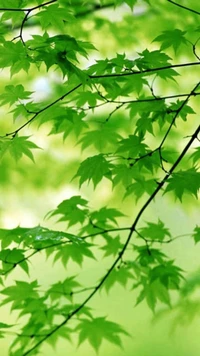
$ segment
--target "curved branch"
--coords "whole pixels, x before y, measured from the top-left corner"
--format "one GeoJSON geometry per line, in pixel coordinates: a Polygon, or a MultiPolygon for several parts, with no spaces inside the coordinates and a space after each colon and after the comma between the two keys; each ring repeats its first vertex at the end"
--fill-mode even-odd
{"type": "Polygon", "coordinates": [[[200,15],[200,12],[197,11],[182,5],[175,2],[171,0],[167,0],[168,2],[172,4],[185,10],[189,11],[198,15],[200,15]]]}
{"type": "Polygon", "coordinates": [[[135,71],[135,70],[130,72],[116,73],[100,75],[89,75],[90,79],[106,78],[123,77],[127,76],[138,75],[147,73],[151,73],[168,69],[174,68],[178,68],[191,66],[200,65],[200,64],[199,60],[198,62],[192,62],[179,64],[169,65],[162,67],[155,68],[151,68],[139,71],[135,71]]]}
{"type": "Polygon", "coordinates": [[[57,2],[59,0],[50,0],[46,2],[35,6],[30,8],[0,8],[0,11],[5,11],[20,12],[30,12],[34,10],[38,9],[44,6],[57,2]]]}
{"type": "MultiPolygon", "coordinates": [[[[149,69],[142,71],[128,73],[114,74],[107,74],[94,76],[92,75],[88,77],[91,79],[99,78],[116,77],[134,75],[152,72],[164,70],[168,68],[184,67],[196,65],[200,65],[200,62],[190,62],[192,63],[178,64],[162,67],[149,69]]],[[[32,122],[38,115],[62,100],[76,90],[84,84],[80,83],[79,84],[54,101],[43,108],[34,114],[32,118],[31,118],[17,129],[14,131],[8,133],[4,136],[2,138],[8,137],[9,136],[13,136],[13,139],[17,134],[17,133],[32,122]]],[[[181,95],[177,95],[161,97],[145,99],[141,99],[133,101],[134,100],[123,102],[112,101],[113,102],[113,103],[117,103],[125,105],[126,103],[135,102],[155,101],[155,100],[159,101],[161,100],[179,97],[183,96],[187,96],[189,94],[179,94],[181,95]]],[[[190,94],[190,96],[194,96],[199,95],[199,93],[195,93],[195,88],[190,94]]],[[[112,102],[107,100],[108,103],[112,102]]]]}
{"type": "Polygon", "coordinates": [[[16,130],[12,132],[6,134],[5,137],[9,136],[13,136],[13,139],[17,134],[17,133],[33,121],[38,115],[54,105],[65,98],[65,97],[69,95],[83,85],[81,84],[83,83],[79,83],[79,84],[60,97],[40,110],[34,114],[32,118],[27,121],[27,122],[22,125],[16,130]]]}
{"type": "Polygon", "coordinates": [[[33,346],[21,356],[26,356],[30,354],[34,350],[44,342],[52,335],[59,330],[62,326],[66,325],[68,321],[84,307],[93,297],[100,289],[115,267],[121,259],[125,252],[129,244],[133,234],[140,219],[144,212],[148,207],[152,201],[160,191],[169,178],[183,158],[189,149],[193,142],[197,137],[200,131],[200,124],[191,137],[189,141],[183,150],[178,158],[172,166],[168,173],[166,174],[153,193],[148,199],[142,207],[136,217],[131,227],[130,231],[123,247],[121,251],[118,256],[112,264],[107,272],[103,277],[95,288],[81,304],[70,313],[68,315],[65,319],[46,335],[33,346]]]}
{"type": "Polygon", "coordinates": [[[168,129],[165,134],[161,143],[159,147],[161,150],[161,148],[163,145],[170,131],[176,120],[176,119],[180,113],[181,111],[187,103],[191,96],[194,95],[195,91],[198,87],[200,84],[200,82],[198,82],[195,86],[190,93],[182,103],[178,110],[177,110],[175,115],[168,129]]]}
{"type": "Polygon", "coordinates": [[[77,17],[81,17],[84,16],[89,15],[94,12],[102,10],[107,8],[114,7],[116,3],[112,2],[107,4],[103,4],[99,5],[100,4],[94,4],[91,9],[86,9],[86,10],[81,12],[81,11],[74,15],[77,17]]]}
{"type": "MultiPolygon", "coordinates": [[[[10,269],[9,269],[4,272],[0,273],[0,275],[4,276],[11,272],[13,270],[19,265],[24,262],[29,260],[32,257],[38,253],[44,250],[51,248],[55,248],[58,246],[66,245],[67,244],[72,243],[72,241],[70,240],[64,240],[66,241],[61,241],[55,244],[56,243],[53,243],[49,245],[37,248],[31,248],[31,247],[25,252],[32,250],[33,250],[30,254],[24,257],[20,260],[14,263],[12,262],[7,262],[6,260],[2,260],[2,262],[7,263],[12,265],[10,269]]],[[[105,229],[101,231],[100,231],[80,237],[82,240],[85,240],[91,237],[94,237],[99,235],[103,235],[109,233],[121,231],[125,231],[130,230],[131,227],[124,227],[120,228],[121,227],[117,228],[105,229]]]]}

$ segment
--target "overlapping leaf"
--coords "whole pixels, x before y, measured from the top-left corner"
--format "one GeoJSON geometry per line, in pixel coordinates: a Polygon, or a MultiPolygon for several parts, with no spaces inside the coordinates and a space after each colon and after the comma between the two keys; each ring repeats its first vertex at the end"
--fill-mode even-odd
{"type": "Polygon", "coordinates": [[[83,343],[86,340],[88,340],[92,347],[97,351],[101,345],[103,340],[106,340],[121,347],[122,345],[121,341],[120,334],[128,335],[128,334],[119,324],[109,321],[104,317],[97,317],[99,318],[87,319],[82,318],[77,328],[77,329],[79,333],[79,345],[83,343]]]}

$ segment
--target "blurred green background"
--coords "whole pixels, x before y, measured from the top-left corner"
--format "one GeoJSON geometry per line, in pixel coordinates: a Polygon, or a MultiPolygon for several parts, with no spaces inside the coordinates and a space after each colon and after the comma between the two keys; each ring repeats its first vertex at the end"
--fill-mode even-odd
{"type": "MultiPolygon", "coordinates": [[[[137,203],[130,197],[122,202],[122,192],[119,188],[113,191],[111,183],[104,180],[94,192],[91,185],[83,185],[80,192],[76,181],[71,181],[77,169],[77,165],[84,155],[74,137],[69,137],[63,144],[62,135],[48,136],[50,127],[45,125],[37,129],[37,122],[24,130],[23,135],[31,135],[30,139],[43,149],[35,151],[35,163],[24,157],[17,163],[7,155],[2,158],[0,170],[0,223],[2,228],[15,228],[16,226],[33,227],[39,224],[53,229],[57,228],[66,230],[66,224],[60,223],[55,227],[56,219],[44,220],[46,213],[55,208],[61,201],[79,193],[90,201],[90,205],[94,210],[103,206],[119,206],[123,204],[124,212],[128,216],[121,220],[122,227],[133,220],[143,201],[137,203]]],[[[181,308],[176,295],[174,295],[174,303],[178,307],[171,311],[158,304],[157,315],[153,315],[144,302],[135,307],[137,292],[131,290],[131,285],[127,285],[126,289],[115,285],[107,295],[104,290],[93,298],[89,305],[97,316],[108,316],[108,319],[120,323],[130,333],[132,337],[122,337],[124,348],[120,349],[104,341],[99,352],[99,356],[200,356],[200,306],[194,311],[194,320],[186,308],[181,308]]],[[[182,14],[175,8],[170,8],[161,0],[148,12],[145,2],[136,7],[132,15],[126,6],[121,10],[104,10],[94,19],[90,17],[69,28],[69,34],[93,43],[100,50],[91,56],[90,61],[107,56],[113,57],[116,51],[120,53],[126,52],[131,58],[146,48],[154,49],[156,45],[150,42],[164,30],[173,28],[177,24],[180,29],[192,26],[195,20],[191,14],[186,12],[182,14]]],[[[145,214],[143,221],[161,218],[170,229],[173,236],[190,234],[199,220],[199,203],[188,197],[184,207],[171,196],[162,197],[161,193],[145,214]]],[[[52,265],[52,259],[46,260],[42,253],[31,259],[31,280],[38,278],[42,288],[71,274],[79,274],[79,280],[82,284],[91,285],[102,276],[111,260],[107,259],[101,261],[101,254],[98,262],[87,260],[82,269],[73,263],[67,271],[58,263],[52,265]]],[[[195,245],[191,236],[185,236],[161,248],[189,275],[200,269],[200,245],[195,245]]],[[[43,70],[39,73],[33,70],[28,75],[21,73],[12,80],[23,84],[29,90],[35,90],[38,98],[44,99],[54,91],[59,90],[56,84],[57,76],[53,71],[46,74],[43,70]]],[[[72,344],[61,339],[54,349],[48,345],[42,346],[41,351],[45,356],[87,356],[97,355],[87,342],[77,348],[77,339],[73,338],[72,344]]],[[[196,68],[184,69],[184,76],[178,79],[183,93],[188,90],[188,81],[195,82],[198,75],[196,68]]],[[[13,129],[12,117],[9,113],[10,108],[1,108],[1,118],[0,122],[2,134],[13,129]]],[[[181,132],[186,136],[199,120],[200,109],[196,100],[190,100],[197,114],[195,119],[181,125],[181,132]]],[[[17,315],[8,305],[1,309],[1,322],[15,323],[17,315]]],[[[18,279],[29,280],[24,272],[17,268],[6,280],[7,285],[18,279]]],[[[0,356],[9,356],[8,348],[12,340],[12,334],[4,340],[0,339],[0,356]]],[[[171,83],[169,87],[163,82],[159,82],[156,87],[164,95],[177,90],[176,83],[171,83]]],[[[176,55],[176,62],[193,59],[190,51],[176,55]]],[[[1,78],[1,92],[8,82],[10,73],[3,71],[1,78]]],[[[191,300],[199,302],[200,293],[197,288],[191,300]]],[[[197,1],[189,1],[189,5],[195,7],[197,1]]],[[[85,293],[76,298],[81,301],[85,293]]],[[[13,124],[18,127],[18,121],[13,124]]]]}

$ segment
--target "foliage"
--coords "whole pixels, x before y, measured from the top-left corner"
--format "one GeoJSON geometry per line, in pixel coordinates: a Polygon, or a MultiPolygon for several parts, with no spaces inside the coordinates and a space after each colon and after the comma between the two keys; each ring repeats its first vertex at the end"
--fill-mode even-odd
{"type": "MultiPolygon", "coordinates": [[[[116,322],[90,308],[90,301],[103,289],[109,294],[115,285],[130,288],[137,305],[144,301],[155,314],[162,304],[168,308],[174,307],[174,293],[181,298],[177,308],[184,308],[189,304],[192,316],[200,308],[189,299],[190,292],[199,287],[199,278],[188,279],[185,272],[163,247],[167,244],[171,246],[176,239],[160,211],[151,219],[145,214],[157,199],[162,199],[164,205],[187,208],[188,204],[196,204],[199,195],[200,183],[199,160],[200,156],[199,139],[200,128],[197,102],[199,97],[199,28],[197,24],[200,13],[197,3],[195,9],[192,1],[188,0],[186,6],[174,1],[128,0],[101,1],[39,0],[0,0],[0,64],[4,86],[1,90],[0,103],[3,114],[1,120],[0,152],[1,166],[0,180],[5,187],[16,184],[20,173],[23,178],[20,182],[21,186],[28,184],[52,187],[52,181],[58,189],[61,180],[71,183],[77,192],[66,198],[46,214],[46,226],[20,226],[9,228],[4,223],[0,231],[1,249],[0,253],[1,269],[1,306],[8,304],[21,318],[15,323],[0,322],[0,337],[4,338],[10,332],[13,337],[9,356],[38,355],[41,351],[41,346],[47,342],[54,347],[61,337],[67,342],[76,339],[79,347],[86,339],[97,352],[104,339],[122,348],[122,336],[129,336],[129,332],[116,322]],[[63,279],[59,278],[48,286],[40,286],[40,278],[32,280],[35,257],[43,255],[54,264],[66,269],[67,276],[63,279]],[[91,261],[101,272],[101,277],[97,276],[95,282],[82,284],[79,274],[71,273],[70,267],[83,269],[91,261]],[[100,191],[99,202],[105,188],[110,196],[104,204],[94,203],[95,191],[100,191]],[[48,87],[46,91],[42,88],[38,94],[34,87],[41,77],[45,79],[48,87]],[[55,148],[53,143],[60,134],[63,138],[64,152],[61,145],[55,148]],[[11,276],[20,267],[25,276],[20,279],[11,276]],[[54,217],[59,216],[60,229],[51,226],[54,217]],[[59,170],[60,161],[64,161],[63,170],[59,170]],[[48,155],[48,144],[53,147],[48,155]],[[171,192],[175,198],[171,203],[171,192]],[[35,165],[33,169],[28,159],[35,165]]],[[[193,230],[186,233],[197,245],[200,240],[200,228],[197,222],[193,230]]]]}

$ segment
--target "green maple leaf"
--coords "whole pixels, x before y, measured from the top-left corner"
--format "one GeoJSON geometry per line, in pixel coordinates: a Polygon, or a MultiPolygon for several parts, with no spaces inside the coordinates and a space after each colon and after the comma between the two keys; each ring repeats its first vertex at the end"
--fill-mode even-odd
{"type": "Polygon", "coordinates": [[[4,89],[4,93],[0,95],[0,100],[2,105],[7,104],[7,103],[11,105],[15,103],[16,101],[21,100],[28,99],[32,93],[33,92],[27,91],[25,91],[23,85],[20,84],[15,86],[13,85],[7,85],[4,89]]]}
{"type": "Polygon", "coordinates": [[[97,102],[97,100],[102,100],[102,99],[98,93],[85,90],[85,91],[82,92],[78,94],[77,99],[77,106],[80,107],[86,104],[86,103],[91,107],[95,107],[97,102]]]}
{"type": "Polygon", "coordinates": [[[0,158],[1,160],[4,155],[8,150],[10,145],[11,145],[12,141],[10,139],[7,138],[0,140],[0,158]]]}
{"type": "Polygon", "coordinates": [[[151,248],[149,254],[149,251],[146,246],[139,246],[133,245],[133,250],[138,252],[138,255],[136,259],[140,266],[144,266],[145,267],[154,264],[163,264],[164,260],[165,257],[166,259],[166,255],[164,254],[158,249],[151,248]]]}
{"type": "Polygon", "coordinates": [[[195,227],[192,237],[193,236],[195,243],[199,242],[200,240],[200,227],[198,226],[195,227]]]}
{"type": "Polygon", "coordinates": [[[196,271],[198,272],[192,273],[192,275],[187,277],[187,278],[184,282],[184,284],[181,289],[180,291],[182,296],[188,296],[192,294],[198,287],[199,289],[200,283],[200,277],[199,270],[196,271]]]}
{"type": "Polygon", "coordinates": [[[82,132],[83,131],[88,128],[88,124],[83,120],[85,117],[85,111],[77,112],[74,110],[66,109],[66,113],[62,116],[62,115],[55,117],[54,118],[53,128],[51,130],[49,134],[56,134],[63,133],[63,140],[65,140],[70,134],[74,133],[76,137],[79,137],[82,132]]]}
{"type": "Polygon", "coordinates": [[[143,139],[142,139],[136,135],[129,135],[129,137],[124,139],[120,140],[118,144],[119,144],[119,148],[117,149],[116,153],[120,153],[125,152],[128,157],[135,158],[138,156],[143,155],[147,152],[146,151],[147,145],[143,143],[142,142],[143,139]]]}
{"type": "Polygon", "coordinates": [[[156,280],[159,280],[161,284],[162,284],[168,289],[179,289],[181,280],[185,278],[183,277],[182,273],[182,269],[173,264],[173,261],[168,261],[163,264],[161,264],[155,267],[151,270],[150,271],[149,277],[150,279],[150,283],[152,283],[156,280]]]}
{"type": "Polygon", "coordinates": [[[79,143],[81,144],[82,149],[84,149],[92,145],[98,150],[101,152],[106,150],[106,148],[111,146],[115,146],[117,142],[121,137],[117,132],[113,131],[113,128],[105,124],[103,124],[98,130],[94,130],[86,132],[78,142],[79,143]]]}
{"type": "Polygon", "coordinates": [[[16,280],[14,286],[10,286],[3,289],[0,293],[6,296],[7,296],[7,298],[3,300],[2,304],[6,304],[12,302],[13,304],[12,309],[17,308],[22,304],[22,294],[23,296],[23,300],[31,298],[38,299],[39,297],[37,290],[38,286],[38,282],[36,280],[30,283],[22,281],[16,280]]]}
{"type": "Polygon", "coordinates": [[[110,67],[109,62],[109,60],[107,59],[103,60],[96,60],[96,63],[90,66],[87,72],[89,75],[93,75],[93,74],[97,75],[101,75],[103,73],[111,73],[112,71],[112,67],[110,67]],[[111,70],[108,70],[109,69],[111,70]]]}
{"type": "Polygon", "coordinates": [[[200,147],[195,147],[195,152],[192,153],[190,157],[193,161],[195,163],[200,161],[200,147]]]}
{"type": "Polygon", "coordinates": [[[131,185],[133,179],[135,174],[134,175],[134,171],[129,165],[125,164],[121,164],[113,166],[112,175],[113,186],[115,187],[117,184],[121,183],[123,184],[125,188],[131,185]]]}
{"type": "Polygon", "coordinates": [[[16,265],[19,265],[28,275],[29,270],[27,260],[26,262],[25,257],[24,250],[20,249],[12,248],[14,249],[5,249],[1,251],[0,252],[0,260],[2,261],[2,265],[5,272],[10,270],[11,269],[16,265]]]}
{"type": "Polygon", "coordinates": [[[76,329],[79,333],[79,345],[81,344],[86,340],[88,340],[92,347],[97,351],[101,345],[104,339],[108,341],[121,347],[122,345],[120,337],[119,334],[129,335],[119,324],[109,321],[107,321],[105,317],[97,317],[99,318],[94,318],[90,320],[83,318],[80,319],[80,322],[76,329]]]}
{"type": "Polygon", "coordinates": [[[39,148],[36,144],[29,140],[28,141],[29,136],[15,136],[14,138],[10,140],[10,144],[8,147],[10,153],[13,158],[17,161],[24,155],[25,155],[29,158],[34,162],[34,158],[31,150],[34,149],[39,148]]]}
{"type": "Polygon", "coordinates": [[[115,2],[114,2],[116,6],[118,6],[124,3],[125,2],[131,9],[132,11],[134,7],[134,6],[137,2],[137,0],[124,0],[126,1],[122,0],[115,0],[115,2]]]}
{"type": "Polygon", "coordinates": [[[21,103],[19,104],[15,105],[14,109],[9,112],[13,114],[13,121],[14,121],[19,118],[21,119],[22,118],[27,118],[31,115],[29,111],[28,107],[30,103],[25,104],[21,103]]]}
{"type": "Polygon", "coordinates": [[[136,127],[136,133],[141,134],[143,138],[147,132],[152,133],[150,134],[154,135],[153,128],[153,121],[145,114],[144,114],[137,120],[136,127]]]}
{"type": "Polygon", "coordinates": [[[106,244],[100,248],[104,251],[105,251],[104,257],[114,255],[112,256],[116,256],[119,252],[122,249],[123,245],[120,241],[120,236],[117,236],[113,238],[112,237],[108,235],[104,235],[104,236],[106,239],[106,244]]]}
{"type": "Polygon", "coordinates": [[[198,191],[200,188],[200,172],[198,172],[194,167],[185,171],[181,170],[172,174],[172,176],[167,180],[168,184],[165,190],[164,194],[170,191],[172,191],[177,198],[182,202],[182,198],[183,194],[187,193],[191,195],[193,195],[197,198],[198,191]]]}
{"type": "Polygon", "coordinates": [[[55,215],[62,215],[62,217],[58,220],[61,221],[68,221],[68,225],[71,226],[76,224],[79,223],[83,224],[88,215],[88,211],[87,207],[88,201],[84,199],[79,196],[74,196],[69,199],[67,199],[63,201],[58,205],[57,209],[52,212],[48,213],[49,217],[51,217],[55,215]]]}
{"type": "Polygon", "coordinates": [[[84,257],[95,259],[95,258],[91,250],[91,244],[87,243],[83,240],[82,239],[81,243],[77,244],[74,243],[70,245],[64,246],[63,246],[56,252],[55,256],[54,261],[61,260],[64,266],[66,266],[68,263],[70,259],[76,263],[80,266],[82,266],[83,261],[84,257]]]}
{"type": "Polygon", "coordinates": [[[109,179],[111,179],[111,173],[110,168],[111,170],[111,164],[104,158],[103,154],[99,154],[88,158],[81,163],[79,168],[74,178],[79,177],[80,177],[79,182],[80,187],[84,182],[88,181],[89,183],[92,179],[94,186],[94,189],[100,181],[105,177],[109,179]]]}
{"type": "MultiPolygon", "coordinates": [[[[59,244],[62,240],[66,241],[66,239],[70,242],[76,243],[78,244],[82,242],[81,238],[80,238],[76,236],[65,232],[53,230],[40,226],[36,226],[36,227],[30,229],[26,229],[26,231],[20,236],[25,246],[32,247],[36,249],[45,248],[43,247],[51,245],[50,246],[59,244]]],[[[48,256],[52,251],[51,249],[47,249],[46,252],[48,256]]]]}
{"type": "Polygon", "coordinates": [[[108,224],[107,225],[107,221],[109,221],[115,225],[117,225],[117,221],[116,218],[125,216],[124,215],[124,214],[119,211],[118,209],[112,208],[103,207],[98,211],[92,212],[90,215],[90,219],[92,220],[93,224],[99,226],[103,228],[106,228],[108,224]]]}
{"type": "Polygon", "coordinates": [[[130,279],[134,279],[134,278],[133,274],[129,271],[127,267],[123,267],[123,266],[118,269],[114,269],[110,274],[103,285],[103,288],[105,288],[107,292],[112,288],[115,283],[119,283],[121,286],[126,287],[127,284],[130,279]]]}
{"type": "Polygon", "coordinates": [[[26,71],[27,72],[30,66],[30,59],[28,59],[26,50],[21,41],[16,42],[16,43],[9,41],[5,42],[4,40],[4,43],[0,45],[0,67],[3,68],[7,67],[11,67],[11,75],[17,73],[22,69],[26,71]]]}
{"type": "MultiPolygon", "coordinates": [[[[191,106],[187,105],[184,104],[184,105],[181,110],[180,109],[179,116],[185,121],[187,121],[187,115],[190,114],[195,114],[195,112],[192,108],[191,106]]],[[[168,109],[172,111],[173,112],[179,111],[179,109],[182,105],[184,102],[185,101],[177,100],[176,102],[171,104],[168,109]]]]}
{"type": "Polygon", "coordinates": [[[22,241],[22,237],[28,230],[29,232],[29,228],[25,228],[17,227],[18,228],[10,229],[0,229],[0,237],[2,250],[5,250],[9,245],[13,243],[20,244],[22,241]]]}
{"type": "Polygon", "coordinates": [[[140,178],[136,178],[134,183],[130,185],[126,188],[126,192],[124,196],[124,198],[125,198],[130,195],[133,194],[136,196],[136,201],[137,201],[146,193],[149,195],[151,195],[154,191],[156,189],[157,185],[154,179],[150,179],[146,180],[146,179],[142,177],[140,178]]]}
{"type": "MultiPolygon", "coordinates": [[[[151,174],[158,171],[159,168],[163,168],[161,166],[161,158],[158,150],[157,150],[152,153],[152,152],[147,150],[146,154],[149,154],[144,157],[141,158],[143,159],[139,159],[137,163],[138,167],[138,169],[140,172],[145,169],[144,168],[151,172],[151,174]]],[[[150,178],[149,182],[154,180],[150,178]]],[[[154,182],[156,182],[156,178],[155,177],[154,182]]],[[[162,157],[163,159],[164,161],[164,157],[162,157]]],[[[141,178],[140,176],[139,178],[141,178]]]]}
{"type": "MultiPolygon", "coordinates": [[[[21,11],[7,11],[2,14],[1,20],[2,22],[4,21],[11,20],[12,22],[12,26],[13,28],[20,25],[23,20],[25,15],[25,12],[21,11]]],[[[9,2],[9,6],[12,7],[10,3],[9,2]]]]}
{"type": "Polygon", "coordinates": [[[40,125],[50,121],[54,124],[53,125],[49,134],[50,135],[63,133],[63,139],[65,140],[70,134],[74,133],[77,138],[83,130],[88,127],[88,125],[84,120],[84,119],[86,115],[84,111],[85,110],[78,111],[69,107],[55,106],[45,110],[45,112],[40,114],[39,118],[40,122],[40,125]]]}
{"type": "Polygon", "coordinates": [[[52,285],[50,289],[48,289],[47,298],[49,295],[52,301],[59,300],[62,296],[66,298],[71,301],[72,299],[73,292],[75,288],[80,287],[80,283],[79,283],[75,280],[75,276],[74,276],[66,278],[63,282],[59,282],[52,284],[52,285]]]}
{"type": "Polygon", "coordinates": [[[65,7],[61,7],[60,8],[58,4],[53,4],[49,6],[44,6],[42,11],[35,15],[39,18],[42,27],[43,29],[47,29],[52,26],[57,28],[61,30],[65,30],[64,20],[65,22],[69,22],[74,21],[74,17],[71,12],[70,10],[69,10],[65,7]]]}
{"type": "Polygon", "coordinates": [[[169,293],[167,288],[158,281],[153,281],[155,282],[148,284],[150,283],[145,284],[144,287],[139,295],[137,299],[136,304],[137,305],[143,301],[145,298],[148,305],[153,312],[155,311],[155,308],[158,300],[159,300],[170,307],[170,298],[169,293]]]}
{"type": "MultiPolygon", "coordinates": [[[[9,0],[9,6],[12,8],[18,9],[22,7],[21,6],[25,5],[27,1],[25,0],[9,0]]],[[[7,4],[8,5],[6,0],[1,0],[1,6],[6,8],[7,4]]]]}
{"type": "Polygon", "coordinates": [[[134,61],[135,65],[137,66],[139,70],[143,70],[147,69],[154,68],[162,67],[170,65],[169,59],[170,61],[171,59],[168,55],[164,53],[159,50],[150,51],[147,49],[146,48],[143,52],[139,53],[140,57],[134,61]]]}
{"type": "Polygon", "coordinates": [[[171,237],[171,235],[168,228],[166,228],[163,222],[159,219],[157,224],[155,223],[147,222],[147,226],[140,229],[140,231],[141,235],[147,239],[163,241],[165,238],[166,237],[171,237]]]}
{"type": "Polygon", "coordinates": [[[189,43],[187,39],[185,37],[186,31],[182,31],[178,29],[174,29],[172,30],[163,31],[161,35],[157,36],[153,41],[153,42],[157,41],[162,43],[160,49],[163,50],[167,48],[172,46],[174,50],[175,54],[182,43],[183,44],[188,45],[189,43]]]}
{"type": "Polygon", "coordinates": [[[123,85],[122,90],[124,97],[125,95],[129,96],[130,92],[134,92],[134,91],[139,95],[142,90],[144,86],[144,85],[148,85],[148,83],[146,79],[144,79],[144,75],[140,74],[142,75],[139,75],[127,78],[123,78],[122,83],[123,85]],[[124,85],[123,83],[124,80],[124,85]]]}

